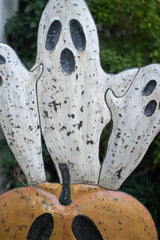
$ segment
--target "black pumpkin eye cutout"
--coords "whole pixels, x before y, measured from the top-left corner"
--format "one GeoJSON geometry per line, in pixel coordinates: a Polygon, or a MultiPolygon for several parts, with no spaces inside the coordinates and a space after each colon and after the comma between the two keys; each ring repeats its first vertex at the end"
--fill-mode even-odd
{"type": "Polygon", "coordinates": [[[0,56],[0,64],[5,64],[6,62],[5,58],[1,55],[0,56]]]}
{"type": "Polygon", "coordinates": [[[86,46],[86,39],[84,31],[82,26],[78,20],[74,19],[73,18],[70,22],[70,32],[72,40],[74,45],[77,50],[83,52],[85,50],[86,46]]]}
{"type": "Polygon", "coordinates": [[[47,213],[40,215],[32,224],[28,233],[27,240],[49,240],[54,227],[54,221],[52,215],[48,213],[47,213]]]}
{"type": "Polygon", "coordinates": [[[49,28],[47,35],[45,48],[47,49],[45,50],[52,51],[55,49],[55,48],[58,42],[60,35],[62,27],[61,22],[58,20],[54,20],[56,21],[53,21],[49,28]]]}
{"type": "Polygon", "coordinates": [[[77,240],[103,240],[101,234],[98,229],[94,223],[89,217],[82,215],[77,215],[74,219],[72,225],[72,230],[74,235],[76,239],[77,240]]]}

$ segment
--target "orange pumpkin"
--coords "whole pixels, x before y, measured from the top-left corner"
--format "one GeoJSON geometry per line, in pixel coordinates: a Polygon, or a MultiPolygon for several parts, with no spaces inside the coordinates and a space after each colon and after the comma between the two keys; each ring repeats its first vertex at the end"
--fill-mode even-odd
{"type": "Polygon", "coordinates": [[[64,178],[67,176],[63,176],[63,187],[59,184],[47,183],[47,182],[39,184],[38,187],[28,187],[12,190],[0,196],[0,222],[1,226],[0,231],[1,240],[9,240],[13,239],[20,240],[70,240],[74,239],[81,240],[131,240],[154,240],[158,239],[154,223],[149,213],[144,206],[135,199],[127,194],[120,192],[107,190],[97,186],[83,185],[82,184],[69,186],[69,182],[64,178]]]}

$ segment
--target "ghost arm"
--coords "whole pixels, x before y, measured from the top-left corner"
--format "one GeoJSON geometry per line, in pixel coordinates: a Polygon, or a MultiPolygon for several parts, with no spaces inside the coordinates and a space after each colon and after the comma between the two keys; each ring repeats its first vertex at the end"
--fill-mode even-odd
{"type": "Polygon", "coordinates": [[[8,143],[12,151],[23,171],[26,176],[27,180],[29,184],[34,184],[45,181],[45,176],[42,155],[41,144],[40,127],[37,104],[36,93],[36,81],[42,73],[42,68],[43,67],[39,66],[31,72],[24,68],[17,56],[15,52],[8,46],[4,44],[0,44],[0,78],[1,82],[0,91],[0,123],[8,143]]]}

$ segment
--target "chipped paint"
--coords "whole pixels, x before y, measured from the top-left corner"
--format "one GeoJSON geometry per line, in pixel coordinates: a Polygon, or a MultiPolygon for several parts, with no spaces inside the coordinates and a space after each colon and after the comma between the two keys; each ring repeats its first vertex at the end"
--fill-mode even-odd
{"type": "Polygon", "coordinates": [[[37,107],[36,92],[36,81],[42,73],[42,67],[40,66],[35,69],[31,72],[26,70],[21,63],[16,54],[10,47],[6,45],[1,43],[0,46],[0,102],[0,122],[8,144],[27,178],[28,184],[36,184],[45,181],[45,177],[44,168],[42,157],[41,142],[40,130],[39,115],[37,107]]]}
{"type": "Polygon", "coordinates": [[[126,179],[131,173],[138,165],[140,163],[150,144],[153,140],[160,130],[160,121],[159,117],[160,113],[160,110],[158,106],[159,101],[160,83],[160,64],[153,64],[147,66],[140,69],[138,73],[127,92],[123,97],[119,98],[110,90],[107,91],[106,96],[106,101],[111,111],[113,123],[113,127],[111,135],[108,144],[108,149],[103,163],[101,172],[99,185],[104,187],[108,189],[117,190],[126,179]]]}
{"type": "MultiPolygon", "coordinates": [[[[78,216],[82,216],[88,219],[90,219],[101,235],[103,240],[111,239],[112,240],[138,240],[158,240],[158,239],[154,223],[149,213],[145,207],[135,199],[127,194],[120,192],[109,191],[99,187],[87,185],[75,185],[71,186],[71,191],[72,201],[70,205],[66,206],[61,205],[58,199],[62,188],[60,184],[44,183],[39,185],[39,188],[22,188],[10,191],[0,196],[0,225],[1,223],[0,233],[1,239],[9,240],[14,239],[18,240],[27,239],[28,234],[31,235],[31,226],[33,227],[34,223],[42,216],[48,215],[48,216],[52,217],[54,223],[54,227],[52,231],[47,232],[52,234],[49,239],[60,240],[64,239],[67,240],[75,240],[74,234],[77,229],[73,228],[73,224],[78,216]]],[[[86,235],[89,230],[93,234],[93,228],[87,228],[81,224],[79,225],[82,236],[86,230],[86,235]]],[[[35,233],[37,234],[38,229],[35,233]]]]}
{"type": "Polygon", "coordinates": [[[149,145],[160,129],[152,122],[158,110],[158,99],[153,99],[158,87],[158,79],[157,74],[159,64],[152,65],[139,69],[130,69],[115,75],[105,73],[101,67],[99,56],[99,45],[96,26],[85,2],[78,0],[76,4],[73,0],[50,0],[47,5],[42,15],[39,26],[37,59],[33,71],[29,72],[23,67],[13,50],[4,44],[0,44],[0,89],[3,93],[0,112],[1,118],[1,124],[9,145],[21,166],[30,184],[44,181],[45,177],[41,152],[40,131],[42,131],[49,152],[56,167],[61,182],[61,176],[58,163],[66,163],[69,169],[71,178],[71,184],[80,183],[99,184],[103,187],[110,189],[117,189],[141,161],[149,145]],[[98,154],[101,133],[112,118],[113,122],[113,130],[109,142],[103,165],[101,168],[98,154]],[[145,120],[145,124],[139,124],[142,116],[145,120]],[[126,154],[125,161],[122,152],[122,145],[126,154]],[[37,106],[36,93],[38,97],[39,112],[37,106]],[[144,141],[146,143],[144,148],[140,143],[144,141]],[[38,79],[37,94],[35,85],[38,79]],[[38,66],[44,66],[41,71],[38,66]],[[143,127],[150,128],[143,131],[143,127]],[[138,79],[142,79],[138,85],[138,79]],[[148,130],[153,128],[152,132],[148,130]],[[134,136],[138,138],[133,140],[134,136]]]}
{"type": "MultiPolygon", "coordinates": [[[[159,82],[160,64],[154,64],[138,69],[130,69],[114,75],[105,73],[101,67],[99,55],[99,45],[96,26],[85,2],[80,0],[50,0],[43,13],[39,24],[37,59],[32,71],[27,71],[22,65],[14,51],[6,45],[0,43],[0,121],[8,143],[17,160],[25,174],[29,184],[45,182],[45,176],[42,156],[40,135],[42,131],[48,150],[57,169],[61,184],[62,178],[58,164],[66,165],[70,174],[72,199],[67,206],[61,206],[59,199],[62,185],[45,183],[36,188],[26,188],[14,190],[0,196],[0,221],[2,225],[0,233],[3,239],[26,239],[30,228],[32,233],[31,225],[44,218],[38,218],[48,212],[53,216],[54,228],[50,238],[59,239],[75,239],[77,232],[72,230],[73,220],[81,222],[84,227],[84,221],[89,219],[90,229],[95,225],[96,233],[104,239],[122,239],[157,240],[157,233],[152,219],[149,213],[138,201],[123,193],[105,190],[108,189],[113,190],[118,189],[125,180],[141,161],[150,144],[160,129],[159,110],[159,82]],[[112,119],[113,128],[110,136],[106,155],[102,167],[98,157],[100,137],[104,128],[112,119]],[[104,188],[87,185],[74,185],[78,183],[98,185],[104,188]],[[83,214],[84,218],[76,217],[83,214]],[[13,227],[9,219],[13,220],[13,227]]],[[[62,192],[65,197],[65,188],[62,192]]]]}
{"type": "Polygon", "coordinates": [[[110,112],[105,102],[105,93],[108,88],[112,88],[120,97],[128,88],[138,69],[127,70],[116,75],[110,75],[105,73],[101,67],[99,56],[99,45],[96,27],[85,1],[77,0],[76,5],[73,0],[60,0],[58,1],[50,0],[47,5],[42,15],[40,22],[38,36],[38,48],[36,65],[43,63],[44,71],[38,82],[38,99],[42,131],[47,146],[58,173],[61,182],[61,175],[59,169],[58,164],[63,162],[67,164],[70,172],[71,179],[71,183],[82,183],[97,184],[98,182],[100,168],[99,155],[98,157],[100,136],[104,128],[111,118],[110,112]],[[49,51],[45,49],[48,33],[52,27],[56,22],[62,29],[54,31],[56,40],[56,46],[49,51]]]}

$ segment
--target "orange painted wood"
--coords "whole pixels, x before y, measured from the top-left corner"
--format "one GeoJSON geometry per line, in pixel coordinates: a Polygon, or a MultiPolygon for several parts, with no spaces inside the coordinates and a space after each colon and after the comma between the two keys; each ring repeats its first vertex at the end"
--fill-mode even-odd
{"type": "Polygon", "coordinates": [[[32,224],[36,218],[45,213],[49,213],[53,216],[54,224],[54,228],[51,235],[50,240],[71,240],[76,239],[72,231],[72,226],[73,220],[76,216],[81,215],[89,217],[97,227],[102,236],[103,240],[158,240],[156,229],[154,223],[150,214],[142,204],[129,195],[122,192],[110,191],[104,189],[96,186],[86,185],[71,185],[71,193],[72,203],[67,206],[63,206],[60,204],[58,199],[62,188],[60,184],[42,183],[38,188],[34,187],[30,187],[15,189],[0,196],[0,240],[9,240],[14,239],[19,240],[23,240],[27,239],[28,232],[32,224]]]}

